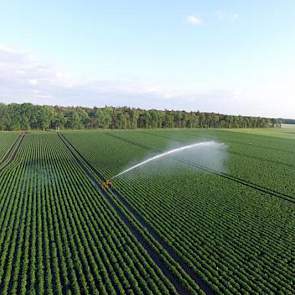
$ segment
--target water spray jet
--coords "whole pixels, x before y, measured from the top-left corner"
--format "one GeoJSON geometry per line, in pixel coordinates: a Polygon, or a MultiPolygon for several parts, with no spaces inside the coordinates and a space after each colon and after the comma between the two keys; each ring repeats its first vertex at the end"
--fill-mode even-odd
{"type": "Polygon", "coordinates": [[[147,163],[166,157],[172,154],[178,153],[187,150],[199,147],[207,147],[218,144],[216,141],[203,141],[205,142],[200,142],[192,144],[187,145],[164,152],[149,158],[126,169],[115,175],[108,180],[104,182],[105,186],[110,188],[112,184],[111,180],[116,178],[137,168],[147,164],[147,163]],[[110,185],[107,184],[109,183],[110,185]]]}

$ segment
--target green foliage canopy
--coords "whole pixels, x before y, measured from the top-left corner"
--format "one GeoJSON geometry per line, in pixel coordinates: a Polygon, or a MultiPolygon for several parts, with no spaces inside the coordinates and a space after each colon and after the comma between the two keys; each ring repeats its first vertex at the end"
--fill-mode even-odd
{"type": "Polygon", "coordinates": [[[268,118],[239,116],[226,115],[215,113],[191,112],[167,110],[145,110],[136,108],[122,107],[113,107],[107,106],[100,108],[70,107],[39,105],[35,105],[28,103],[19,104],[13,103],[11,104],[0,104],[0,130],[18,130],[41,129],[41,130],[58,128],[63,129],[82,129],[87,128],[124,129],[147,128],[259,128],[276,127],[280,126],[280,120],[268,118]]]}

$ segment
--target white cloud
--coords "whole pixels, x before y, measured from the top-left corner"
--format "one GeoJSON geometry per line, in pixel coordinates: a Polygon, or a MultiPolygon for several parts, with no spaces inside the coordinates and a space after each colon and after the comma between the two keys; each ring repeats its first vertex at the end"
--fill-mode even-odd
{"type": "Polygon", "coordinates": [[[194,110],[221,112],[222,113],[295,117],[295,89],[293,79],[295,74],[293,70],[288,75],[281,75],[280,71],[276,77],[270,77],[264,82],[256,76],[255,80],[259,81],[256,86],[249,78],[242,86],[236,89],[223,88],[210,85],[202,89],[196,86],[190,90],[184,89],[175,85],[165,87],[161,84],[123,80],[95,80],[91,81],[74,79],[67,73],[51,65],[42,62],[29,53],[12,49],[0,47],[0,102],[31,102],[37,104],[99,106],[109,105],[120,106],[128,106],[146,108],[194,110]]]}
{"type": "Polygon", "coordinates": [[[187,16],[186,19],[187,23],[188,23],[194,26],[198,26],[202,24],[203,22],[203,20],[199,17],[198,16],[190,15],[191,16],[187,16]]]}
{"type": "Polygon", "coordinates": [[[209,105],[220,105],[215,101],[220,101],[224,105],[233,105],[231,102],[233,95],[222,90],[198,91],[189,91],[181,89],[166,87],[152,83],[123,80],[119,81],[109,80],[94,80],[92,81],[71,79],[69,74],[63,72],[50,65],[41,62],[33,57],[31,53],[14,50],[3,50],[0,46],[0,102],[23,102],[27,101],[39,104],[81,105],[90,106],[101,106],[105,105],[124,106],[124,105],[144,108],[175,109],[218,111],[218,109],[210,109],[209,105]]]}

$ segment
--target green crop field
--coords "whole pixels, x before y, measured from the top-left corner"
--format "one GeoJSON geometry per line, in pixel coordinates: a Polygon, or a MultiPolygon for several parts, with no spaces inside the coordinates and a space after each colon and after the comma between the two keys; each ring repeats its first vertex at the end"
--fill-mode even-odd
{"type": "Polygon", "coordinates": [[[233,130],[199,129],[91,130],[51,132],[0,133],[0,294],[295,294],[295,184],[295,128],[276,129],[237,129],[233,130]],[[194,148],[157,159],[117,177],[113,177],[133,165],[169,150],[204,141],[211,141],[207,146],[194,148]],[[106,179],[112,179],[112,188],[103,189],[102,184],[106,179]]]}
{"type": "Polygon", "coordinates": [[[3,158],[8,151],[10,147],[11,147],[13,143],[16,139],[18,134],[16,133],[18,132],[0,132],[0,164],[3,160],[3,158]]]}

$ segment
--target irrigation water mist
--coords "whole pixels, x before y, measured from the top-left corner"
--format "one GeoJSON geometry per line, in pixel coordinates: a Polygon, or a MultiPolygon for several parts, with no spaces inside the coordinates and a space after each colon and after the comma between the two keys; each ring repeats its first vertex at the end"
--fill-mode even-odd
{"type": "MultiPolygon", "coordinates": [[[[191,150],[197,148],[206,148],[224,146],[224,144],[216,142],[217,141],[203,141],[205,142],[200,142],[187,145],[177,148],[172,149],[157,155],[151,157],[124,170],[112,177],[112,179],[113,179],[120,176],[133,170],[149,163],[150,162],[169,156],[173,154],[182,152],[186,150],[191,150]]],[[[207,151],[210,153],[210,150],[207,151]]]]}

